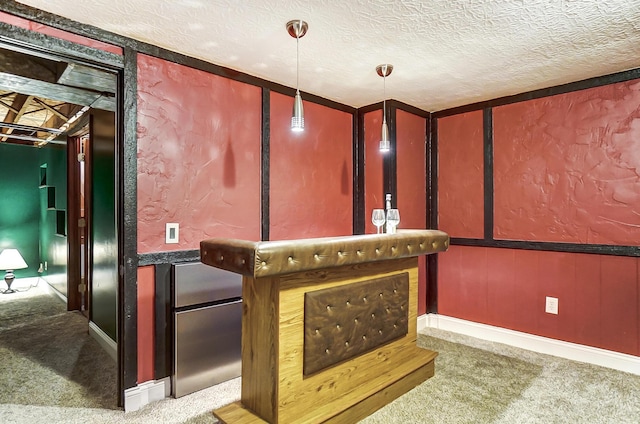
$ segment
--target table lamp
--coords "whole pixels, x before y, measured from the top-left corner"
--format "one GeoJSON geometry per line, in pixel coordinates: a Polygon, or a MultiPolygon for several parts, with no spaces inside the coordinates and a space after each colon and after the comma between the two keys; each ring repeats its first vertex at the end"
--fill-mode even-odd
{"type": "Polygon", "coordinates": [[[15,278],[13,270],[27,268],[28,266],[17,249],[4,249],[0,255],[0,270],[5,270],[6,272],[4,279],[7,285],[7,289],[1,293],[5,294],[13,293],[17,292],[10,287],[15,278]]]}

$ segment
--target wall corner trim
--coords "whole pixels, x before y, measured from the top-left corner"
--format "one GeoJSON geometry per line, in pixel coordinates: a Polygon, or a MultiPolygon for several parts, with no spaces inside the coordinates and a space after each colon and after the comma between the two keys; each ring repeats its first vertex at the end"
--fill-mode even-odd
{"type": "Polygon", "coordinates": [[[116,363],[117,361],[117,346],[116,342],[111,339],[108,335],[93,322],[89,320],[89,333],[100,345],[109,355],[116,363]]]}
{"type": "MultiPolygon", "coordinates": [[[[508,345],[540,353],[614,369],[625,372],[640,375],[640,357],[607,350],[553,339],[502,328],[473,322],[437,314],[430,314],[424,318],[425,327],[418,326],[418,332],[422,328],[430,327],[461,334],[479,339],[508,345]]],[[[419,323],[423,316],[418,318],[419,323]]]]}
{"type": "Polygon", "coordinates": [[[430,327],[434,327],[430,324],[430,317],[435,315],[437,314],[424,314],[417,317],[417,331],[418,333],[426,328],[430,327]]]}
{"type": "Polygon", "coordinates": [[[170,396],[171,389],[170,376],[159,380],[153,380],[142,383],[134,387],[125,390],[124,394],[125,399],[124,406],[125,412],[132,412],[140,409],[150,403],[166,398],[170,396]]]}

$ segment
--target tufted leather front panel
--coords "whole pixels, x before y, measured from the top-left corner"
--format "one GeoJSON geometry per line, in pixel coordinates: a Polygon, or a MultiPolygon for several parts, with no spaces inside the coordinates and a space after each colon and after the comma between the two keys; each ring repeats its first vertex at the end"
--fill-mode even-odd
{"type": "Polygon", "coordinates": [[[449,243],[449,237],[446,233],[436,230],[398,230],[397,234],[382,234],[295,240],[257,242],[229,239],[212,239],[201,241],[201,261],[206,264],[253,277],[259,277],[291,273],[316,269],[376,261],[418,256],[447,250],[449,243]]]}
{"type": "Polygon", "coordinates": [[[395,275],[352,284],[305,293],[304,332],[304,349],[303,372],[308,375],[375,348],[387,342],[408,334],[408,305],[409,281],[408,272],[395,275]]]}

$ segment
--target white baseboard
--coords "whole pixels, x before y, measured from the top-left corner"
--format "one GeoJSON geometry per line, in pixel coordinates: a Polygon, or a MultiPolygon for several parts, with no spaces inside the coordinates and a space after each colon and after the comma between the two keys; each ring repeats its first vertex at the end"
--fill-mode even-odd
{"type": "Polygon", "coordinates": [[[108,335],[93,322],[89,320],[89,333],[101,346],[109,355],[113,360],[117,362],[117,346],[116,342],[111,339],[108,335]]]}
{"type": "Polygon", "coordinates": [[[149,381],[139,384],[135,387],[125,390],[124,406],[125,412],[132,412],[140,409],[150,403],[169,397],[171,392],[171,386],[170,377],[167,377],[160,380],[155,380],[149,381]]]}
{"type": "Polygon", "coordinates": [[[418,316],[417,321],[417,332],[419,332],[424,329],[428,327],[428,322],[429,318],[428,318],[430,314],[429,315],[426,314],[418,316]]]}
{"type": "Polygon", "coordinates": [[[462,334],[484,340],[495,342],[576,361],[588,363],[640,375],[640,357],[607,350],[568,342],[478,323],[436,314],[430,314],[418,316],[418,331],[428,327],[462,334]]]}

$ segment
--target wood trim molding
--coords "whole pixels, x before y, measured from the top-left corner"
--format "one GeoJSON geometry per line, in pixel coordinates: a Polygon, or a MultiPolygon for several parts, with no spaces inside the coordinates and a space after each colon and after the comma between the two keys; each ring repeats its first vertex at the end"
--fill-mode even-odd
{"type": "Polygon", "coordinates": [[[605,255],[621,256],[640,257],[640,246],[629,246],[607,245],[566,243],[535,241],[501,240],[486,240],[480,239],[458,238],[453,237],[449,240],[451,245],[497,248],[517,249],[547,251],[594,254],[605,255]]]}

